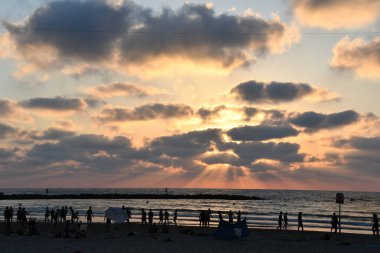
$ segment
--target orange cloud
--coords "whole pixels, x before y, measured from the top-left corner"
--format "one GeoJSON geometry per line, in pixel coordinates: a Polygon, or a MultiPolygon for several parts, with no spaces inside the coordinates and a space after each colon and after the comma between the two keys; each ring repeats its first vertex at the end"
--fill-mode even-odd
{"type": "Polygon", "coordinates": [[[358,38],[351,40],[347,35],[337,43],[332,50],[333,56],[330,62],[330,66],[335,69],[350,70],[357,74],[358,76],[371,79],[380,77],[380,37],[376,37],[370,41],[366,41],[362,38],[358,38]]]}
{"type": "Polygon", "coordinates": [[[342,28],[356,28],[363,27],[375,21],[380,13],[380,2],[372,0],[326,0],[322,1],[314,0],[294,0],[292,6],[294,14],[302,24],[314,27],[321,27],[330,30],[342,28]]]}

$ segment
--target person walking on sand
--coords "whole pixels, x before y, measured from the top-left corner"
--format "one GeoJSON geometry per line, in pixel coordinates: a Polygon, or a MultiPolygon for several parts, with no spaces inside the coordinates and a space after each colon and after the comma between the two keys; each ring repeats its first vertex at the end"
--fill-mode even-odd
{"type": "Polygon", "coordinates": [[[379,220],[377,214],[373,213],[373,218],[371,223],[373,223],[372,230],[374,236],[376,234],[379,235],[379,220]]]}
{"type": "Polygon", "coordinates": [[[232,224],[233,224],[233,219],[234,215],[231,209],[228,214],[229,218],[229,223],[232,224]]]}
{"type": "Polygon", "coordinates": [[[223,216],[221,211],[218,211],[218,215],[219,221],[223,220],[223,216]]]}
{"type": "Polygon", "coordinates": [[[146,212],[143,208],[142,210],[141,223],[146,225],[147,224],[146,220],[146,216],[147,216],[146,212]]]}
{"type": "Polygon", "coordinates": [[[148,213],[148,221],[150,226],[154,225],[153,224],[153,217],[154,215],[151,208],[148,213]]]}
{"type": "Polygon", "coordinates": [[[175,209],[173,216],[173,221],[176,226],[177,224],[177,217],[178,219],[177,209],[175,209]]]}
{"type": "Polygon", "coordinates": [[[284,215],[284,219],[283,228],[285,230],[287,230],[288,222],[288,216],[287,211],[284,215]]]}
{"type": "Polygon", "coordinates": [[[164,215],[164,225],[168,224],[169,226],[169,214],[168,210],[165,210],[164,215]]]}
{"type": "Polygon", "coordinates": [[[298,220],[298,231],[299,231],[301,227],[303,232],[304,231],[303,224],[302,212],[299,212],[297,220],[298,220]]]}
{"type": "Polygon", "coordinates": [[[283,215],[281,211],[278,218],[278,225],[277,230],[282,230],[283,220],[283,215]]]}
{"type": "Polygon", "coordinates": [[[90,224],[92,223],[92,217],[94,217],[94,216],[91,206],[88,207],[90,208],[86,211],[87,223],[90,224]]]}
{"type": "Polygon", "coordinates": [[[335,233],[337,233],[338,227],[338,219],[335,213],[333,213],[331,220],[331,232],[334,230],[335,233]]]}

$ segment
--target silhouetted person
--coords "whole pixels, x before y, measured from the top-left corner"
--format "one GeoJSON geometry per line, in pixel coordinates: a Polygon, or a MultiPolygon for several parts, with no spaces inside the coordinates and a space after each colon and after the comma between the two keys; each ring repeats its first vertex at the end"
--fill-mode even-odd
{"type": "Polygon", "coordinates": [[[337,233],[338,227],[338,218],[334,212],[331,219],[331,233],[334,230],[335,233],[337,233]]]}
{"type": "Polygon", "coordinates": [[[221,211],[218,211],[218,215],[219,221],[223,220],[223,216],[221,211]]]}
{"type": "Polygon", "coordinates": [[[50,222],[54,222],[55,212],[54,208],[53,207],[50,211],[50,222]]]}
{"type": "Polygon", "coordinates": [[[288,215],[286,212],[284,215],[284,221],[283,226],[284,230],[287,230],[288,222],[288,215]]]}
{"type": "Polygon", "coordinates": [[[129,208],[126,208],[127,220],[127,224],[129,224],[130,220],[131,216],[132,218],[131,212],[129,208]]]}
{"type": "Polygon", "coordinates": [[[203,209],[200,213],[199,218],[199,226],[205,226],[206,224],[206,213],[203,209]]]}
{"type": "Polygon", "coordinates": [[[74,215],[75,213],[73,208],[72,207],[71,205],[69,208],[70,211],[71,221],[72,224],[74,221],[74,215]]]}
{"type": "Polygon", "coordinates": [[[229,219],[229,223],[232,224],[233,224],[233,218],[234,216],[232,210],[230,210],[228,214],[229,219]]]}
{"type": "Polygon", "coordinates": [[[206,226],[209,227],[211,219],[211,212],[212,214],[210,207],[206,212],[205,218],[206,220],[206,226]]]}
{"type": "Polygon", "coordinates": [[[372,221],[373,225],[372,227],[373,235],[375,235],[375,234],[379,235],[379,220],[377,214],[375,214],[374,212],[372,221]]]}
{"type": "Polygon", "coordinates": [[[237,217],[237,222],[238,224],[241,220],[241,212],[242,211],[238,210],[237,217]]]}
{"type": "Polygon", "coordinates": [[[146,220],[147,216],[146,212],[143,208],[142,210],[141,223],[143,224],[147,224],[146,220]]]}
{"type": "Polygon", "coordinates": [[[151,209],[150,208],[148,215],[148,221],[150,226],[154,225],[153,224],[153,217],[154,215],[151,209]]]}
{"type": "Polygon", "coordinates": [[[166,210],[165,209],[164,216],[164,224],[166,224],[164,225],[169,224],[169,212],[166,210]]]}
{"type": "Polygon", "coordinates": [[[9,207],[10,213],[10,219],[12,223],[13,221],[14,211],[12,207],[12,206],[9,207]]]}
{"type": "Polygon", "coordinates": [[[92,223],[92,217],[94,217],[94,216],[91,206],[89,206],[88,210],[86,212],[87,223],[89,224],[92,223]]]}
{"type": "Polygon", "coordinates": [[[176,226],[177,224],[177,217],[178,219],[177,208],[174,212],[173,217],[173,221],[176,226]]]}
{"type": "Polygon", "coordinates": [[[160,209],[159,214],[159,224],[162,223],[163,223],[163,213],[162,209],[160,209]]]}
{"type": "Polygon", "coordinates": [[[49,222],[50,212],[49,208],[47,206],[45,212],[45,217],[44,221],[47,222],[49,222]]]}
{"type": "Polygon", "coordinates": [[[298,220],[298,231],[299,231],[301,227],[303,232],[303,229],[304,231],[303,224],[302,212],[299,212],[297,220],[298,220]]]}
{"type": "Polygon", "coordinates": [[[277,230],[281,230],[282,229],[283,221],[283,215],[281,211],[278,218],[278,225],[277,230]]]}

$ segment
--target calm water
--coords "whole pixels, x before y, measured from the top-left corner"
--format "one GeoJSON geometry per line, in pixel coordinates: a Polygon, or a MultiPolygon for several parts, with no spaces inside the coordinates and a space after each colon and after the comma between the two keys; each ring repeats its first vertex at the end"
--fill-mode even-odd
{"type": "MultiPolygon", "coordinates": [[[[108,207],[120,207],[124,205],[132,209],[132,221],[139,221],[141,208],[152,209],[157,219],[159,208],[166,209],[171,213],[174,209],[178,209],[178,224],[198,224],[199,211],[210,208],[214,212],[212,217],[213,225],[217,224],[217,216],[216,211],[222,210],[226,213],[230,210],[235,211],[241,210],[243,217],[247,217],[250,227],[276,228],[279,211],[288,212],[289,229],[296,229],[298,211],[303,213],[305,230],[330,231],[330,217],[333,212],[338,213],[338,206],[335,202],[335,192],[327,191],[301,191],[267,190],[242,190],[220,189],[169,189],[169,194],[233,194],[262,197],[266,200],[241,200],[237,201],[221,200],[149,200],[142,199],[132,200],[110,200],[106,199],[94,200],[79,199],[71,200],[22,200],[0,200],[0,210],[4,210],[5,206],[12,206],[16,209],[20,203],[28,210],[30,216],[43,221],[45,207],[55,208],[67,205],[79,211],[82,220],[86,219],[84,215],[89,205],[94,211],[96,221],[103,222],[104,212],[108,207]]],[[[344,192],[346,201],[342,206],[342,232],[361,233],[371,233],[371,221],[372,213],[380,213],[380,193],[354,192],[344,192]]],[[[49,194],[69,194],[92,193],[98,194],[107,193],[165,193],[164,189],[49,189],[49,194]]],[[[4,194],[23,193],[45,194],[45,189],[0,189],[4,194]]]]}

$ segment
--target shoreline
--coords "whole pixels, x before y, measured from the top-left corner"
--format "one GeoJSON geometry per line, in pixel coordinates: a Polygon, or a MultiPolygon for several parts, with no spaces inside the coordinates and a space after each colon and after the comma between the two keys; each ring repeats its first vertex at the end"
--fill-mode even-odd
{"type": "Polygon", "coordinates": [[[62,199],[120,199],[145,199],[149,200],[154,199],[202,199],[207,200],[211,199],[224,200],[263,200],[265,199],[255,196],[238,195],[226,194],[121,194],[117,193],[109,194],[56,194],[52,195],[46,194],[12,194],[6,195],[0,193],[0,200],[29,200],[62,199]]]}
{"type": "MultiPolygon", "coordinates": [[[[148,233],[149,226],[136,223],[113,224],[113,233],[104,233],[105,223],[93,223],[88,225],[87,237],[81,238],[71,238],[55,237],[54,235],[61,232],[65,229],[65,225],[60,222],[56,228],[52,223],[37,222],[37,229],[40,234],[31,236],[13,234],[9,235],[0,234],[0,252],[29,252],[33,253],[50,252],[61,253],[65,252],[71,253],[77,250],[83,253],[90,252],[158,252],[232,252],[250,252],[254,250],[261,252],[342,252],[346,253],[355,252],[375,252],[380,249],[380,236],[344,233],[339,234],[311,231],[299,232],[295,230],[289,230],[277,231],[273,229],[249,229],[250,233],[248,237],[235,240],[216,240],[210,234],[217,229],[212,228],[192,226],[168,225],[168,233],[148,233]]],[[[5,223],[0,221],[0,231],[3,232],[5,228],[5,223]]],[[[16,223],[12,224],[14,231],[17,227],[16,223]]]]}

